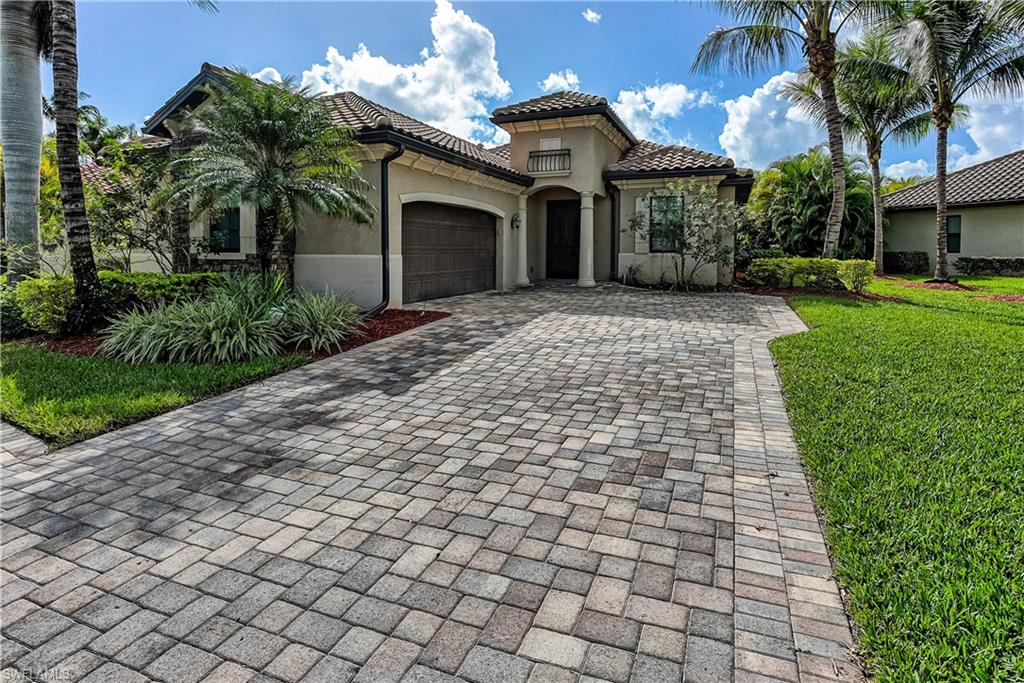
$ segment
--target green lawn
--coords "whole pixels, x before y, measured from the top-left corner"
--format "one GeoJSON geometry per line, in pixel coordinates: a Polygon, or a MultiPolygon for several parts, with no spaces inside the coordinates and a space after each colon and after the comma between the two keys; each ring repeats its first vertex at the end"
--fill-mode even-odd
{"type": "Polygon", "coordinates": [[[909,303],[855,301],[816,295],[796,296],[790,302],[812,331],[776,340],[770,346],[780,366],[789,411],[803,458],[816,481],[816,495],[827,519],[829,544],[840,581],[847,590],[868,669],[882,681],[1024,680],[1024,304],[978,300],[977,295],[1024,292],[1024,278],[975,278],[960,280],[985,292],[952,292],[903,288],[894,280],[875,281],[870,290],[875,293],[905,297],[909,303]]]}
{"type": "Polygon", "coordinates": [[[13,342],[0,346],[0,412],[5,420],[17,425],[55,446],[66,445],[242,385],[305,363],[308,359],[300,355],[262,359],[240,364],[206,365],[167,364],[155,365],[132,365],[108,358],[81,358],[53,352],[35,345],[13,342]]]}

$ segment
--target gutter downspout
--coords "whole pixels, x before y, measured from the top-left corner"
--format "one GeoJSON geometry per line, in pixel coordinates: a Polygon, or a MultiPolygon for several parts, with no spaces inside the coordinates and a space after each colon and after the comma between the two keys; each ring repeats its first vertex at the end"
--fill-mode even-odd
{"type": "Polygon", "coordinates": [[[610,199],[612,216],[610,221],[611,227],[611,264],[610,279],[617,282],[619,278],[618,272],[620,243],[619,216],[620,190],[610,181],[606,181],[605,186],[606,191],[610,199]]]}
{"type": "Polygon", "coordinates": [[[381,169],[380,192],[381,196],[380,215],[381,224],[382,290],[381,302],[367,313],[367,317],[374,317],[387,308],[390,302],[391,295],[390,288],[390,274],[389,235],[390,231],[389,208],[389,177],[388,166],[391,161],[401,156],[406,150],[404,143],[399,143],[395,150],[384,156],[381,161],[381,169]]]}

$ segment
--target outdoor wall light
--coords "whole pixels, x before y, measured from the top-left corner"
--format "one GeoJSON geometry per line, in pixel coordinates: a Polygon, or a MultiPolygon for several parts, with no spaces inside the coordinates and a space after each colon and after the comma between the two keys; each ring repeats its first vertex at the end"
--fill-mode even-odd
{"type": "Polygon", "coordinates": [[[521,219],[519,213],[515,213],[511,218],[511,229],[518,229],[521,224],[521,219]]]}

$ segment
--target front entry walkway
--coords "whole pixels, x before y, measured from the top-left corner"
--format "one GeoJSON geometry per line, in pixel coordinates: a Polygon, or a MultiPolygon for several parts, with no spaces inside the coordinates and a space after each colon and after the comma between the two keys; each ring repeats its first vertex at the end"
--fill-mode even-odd
{"type": "Polygon", "coordinates": [[[3,665],[33,676],[88,681],[474,681],[685,681],[854,680],[850,633],[790,432],[766,340],[804,327],[780,298],[718,294],[685,296],[623,289],[545,286],[504,294],[479,294],[429,303],[453,312],[453,317],[48,455],[16,458],[3,471],[3,665]]]}

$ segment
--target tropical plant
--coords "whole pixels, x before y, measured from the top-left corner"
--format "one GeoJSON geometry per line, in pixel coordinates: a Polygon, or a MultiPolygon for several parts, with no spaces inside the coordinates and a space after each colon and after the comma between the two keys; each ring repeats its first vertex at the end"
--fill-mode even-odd
{"type": "MultiPolygon", "coordinates": [[[[814,147],[807,152],[776,161],[757,176],[748,203],[748,209],[756,221],[761,222],[774,234],[774,240],[787,254],[810,257],[820,255],[825,236],[832,191],[831,162],[825,147],[814,147]]],[[[844,162],[845,198],[838,253],[840,258],[863,258],[867,253],[873,231],[872,219],[873,205],[870,177],[862,160],[848,157],[844,162]]]]}
{"type": "Polygon", "coordinates": [[[319,294],[301,288],[289,304],[286,319],[287,340],[298,348],[307,348],[315,353],[337,347],[340,342],[359,328],[363,316],[358,307],[346,298],[331,293],[319,294]]]}
{"type": "Polygon", "coordinates": [[[227,204],[250,203],[256,207],[256,244],[261,274],[266,275],[271,271],[275,241],[281,239],[289,287],[293,282],[294,232],[301,227],[306,209],[368,223],[372,208],[362,193],[370,186],[359,173],[359,167],[352,157],[358,146],[350,130],[336,126],[322,100],[295,86],[293,78],[271,84],[260,82],[245,74],[230,74],[223,86],[209,87],[209,105],[199,108],[188,121],[188,130],[202,142],[194,149],[173,162],[171,167],[181,169],[183,178],[170,186],[170,197],[180,202],[191,198],[197,212],[211,212],[227,204]]]}
{"type": "Polygon", "coordinates": [[[784,66],[789,58],[798,52],[806,58],[809,72],[818,81],[824,110],[831,164],[833,195],[827,219],[823,245],[823,256],[834,257],[838,251],[841,226],[844,214],[845,182],[842,119],[835,90],[836,60],[836,35],[848,22],[856,21],[874,10],[875,3],[852,0],[717,0],[716,4],[742,24],[738,26],[719,28],[709,34],[701,46],[691,69],[709,73],[719,67],[728,72],[743,74],[784,66]]]}
{"type": "Polygon", "coordinates": [[[700,271],[711,265],[727,265],[731,263],[733,238],[737,231],[748,219],[744,208],[734,202],[720,200],[717,195],[717,186],[690,182],[673,184],[664,190],[657,191],[649,198],[650,210],[633,214],[630,218],[630,230],[651,241],[656,239],[671,247],[675,256],[676,282],[688,289],[697,283],[697,276],[700,271]]]}
{"type": "Polygon", "coordinates": [[[4,105],[0,108],[0,144],[3,148],[4,239],[23,257],[6,264],[15,278],[27,276],[38,270],[39,232],[38,199],[39,195],[40,150],[43,133],[40,57],[50,55],[50,2],[3,2],[0,8],[0,83],[4,105]]]}
{"type": "Polygon", "coordinates": [[[57,158],[68,252],[75,286],[76,308],[70,321],[70,330],[87,329],[96,324],[101,314],[100,287],[89,231],[79,156],[78,117],[78,75],[76,7],[74,0],[52,0],[51,5],[51,31],[53,62],[53,99],[57,158]]]}
{"type": "Polygon", "coordinates": [[[912,176],[905,178],[901,178],[883,177],[881,184],[881,189],[882,195],[884,195],[914,186],[920,183],[933,179],[933,176],[927,175],[925,176],[912,176]]]}
{"type": "MultiPolygon", "coordinates": [[[[931,124],[927,93],[908,74],[897,69],[881,70],[861,67],[862,61],[895,62],[896,50],[889,36],[881,31],[871,31],[860,42],[847,44],[839,55],[835,87],[844,131],[848,139],[855,139],[864,143],[871,173],[874,221],[874,239],[873,258],[877,275],[884,273],[883,256],[884,234],[880,163],[884,143],[891,139],[898,143],[916,142],[926,136],[931,124]]],[[[785,85],[784,92],[817,122],[824,126],[827,114],[819,83],[810,73],[806,72],[799,79],[785,85]]]]}
{"type": "MultiPolygon", "coordinates": [[[[887,4],[892,10],[889,23],[904,61],[915,78],[929,92],[933,124],[936,130],[936,261],[934,279],[947,279],[947,194],[946,190],[948,131],[956,122],[958,104],[971,95],[1002,95],[1019,96],[1024,92],[1024,6],[1020,2],[976,0],[913,0],[912,2],[887,4]]],[[[884,62],[866,65],[881,69],[888,68],[884,62]]]]}

